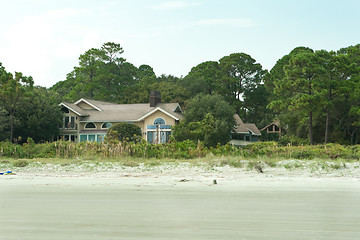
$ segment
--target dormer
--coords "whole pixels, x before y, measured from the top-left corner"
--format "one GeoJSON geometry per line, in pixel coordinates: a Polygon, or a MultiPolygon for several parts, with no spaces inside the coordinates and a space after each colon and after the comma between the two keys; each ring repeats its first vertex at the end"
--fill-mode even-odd
{"type": "Polygon", "coordinates": [[[181,106],[178,104],[175,109],[174,112],[178,113],[182,113],[183,112],[181,106]]]}
{"type": "Polygon", "coordinates": [[[102,111],[102,109],[97,106],[89,100],[81,98],[81,99],[76,102],[75,101],[75,105],[85,110],[93,110],[102,111]]]}
{"type": "Polygon", "coordinates": [[[58,105],[61,107],[61,111],[66,115],[72,115],[74,114],[78,116],[87,116],[86,112],[85,114],[83,110],[83,109],[74,104],[69,103],[65,103],[63,102],[58,105]]]}

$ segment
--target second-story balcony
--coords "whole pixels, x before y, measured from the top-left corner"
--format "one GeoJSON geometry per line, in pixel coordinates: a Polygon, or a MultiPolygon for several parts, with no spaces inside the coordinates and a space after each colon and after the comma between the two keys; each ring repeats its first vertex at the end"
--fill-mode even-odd
{"type": "Polygon", "coordinates": [[[78,128],[78,124],[77,124],[73,122],[68,122],[68,123],[63,125],[60,129],[65,130],[77,130],[78,128]]]}

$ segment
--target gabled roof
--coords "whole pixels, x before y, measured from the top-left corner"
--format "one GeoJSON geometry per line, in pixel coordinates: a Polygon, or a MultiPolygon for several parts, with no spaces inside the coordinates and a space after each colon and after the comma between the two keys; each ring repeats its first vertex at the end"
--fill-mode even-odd
{"type": "Polygon", "coordinates": [[[235,114],[234,117],[236,125],[239,125],[244,124],[244,123],[238,114],[235,114]]]}
{"type": "Polygon", "coordinates": [[[280,121],[278,120],[273,121],[271,124],[270,124],[261,129],[260,131],[262,131],[273,125],[275,125],[280,128],[280,121]]]}
{"type": "MultiPolygon", "coordinates": [[[[80,120],[82,122],[118,122],[127,121],[136,122],[142,120],[156,111],[160,111],[166,114],[176,120],[182,119],[182,114],[178,112],[182,110],[178,103],[159,103],[154,107],[150,107],[150,103],[132,104],[118,104],[106,102],[87,99],[79,99],[75,104],[71,104],[71,106],[79,112],[79,116],[82,116],[80,120]],[[76,105],[83,102],[92,107],[94,109],[83,109],[76,105]]],[[[70,104],[66,105],[70,106],[70,104]]]]}
{"type": "Polygon", "coordinates": [[[82,98],[73,104],[77,105],[82,102],[83,102],[95,109],[95,110],[102,111],[102,109],[97,106],[103,103],[106,103],[104,102],[97,101],[95,100],[91,100],[82,98]]]}
{"type": "Polygon", "coordinates": [[[75,104],[62,102],[62,103],[59,104],[59,106],[62,106],[67,108],[79,116],[87,116],[87,115],[84,110],[76,105],[75,104]]]}
{"type": "Polygon", "coordinates": [[[171,112],[170,110],[170,112],[163,109],[165,107],[161,108],[161,107],[157,105],[158,107],[155,108],[146,114],[142,116],[137,120],[140,121],[144,119],[157,111],[160,111],[176,120],[180,120],[180,118],[175,116],[176,115],[180,115],[175,113],[177,112],[171,112]]]}
{"type": "Polygon", "coordinates": [[[240,133],[247,134],[250,132],[253,136],[254,135],[260,136],[261,134],[261,133],[257,127],[254,123],[244,123],[241,119],[238,114],[235,114],[234,116],[236,124],[234,130],[236,133],[240,133]]]}

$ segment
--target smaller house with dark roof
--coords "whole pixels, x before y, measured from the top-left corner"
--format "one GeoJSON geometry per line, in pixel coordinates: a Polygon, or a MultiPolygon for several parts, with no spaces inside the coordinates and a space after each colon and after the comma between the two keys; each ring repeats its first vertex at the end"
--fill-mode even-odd
{"type": "Polygon", "coordinates": [[[76,142],[93,141],[99,142],[103,141],[109,128],[116,123],[125,122],[133,123],[140,127],[142,131],[142,137],[151,143],[164,143],[168,141],[171,134],[171,127],[179,122],[182,117],[182,109],[178,103],[161,103],[161,96],[159,92],[155,91],[151,91],[150,96],[150,103],[134,104],[118,104],[93,100],[83,98],[74,103],[61,103],[60,105],[63,112],[63,123],[60,129],[60,135],[62,139],[76,142]]]}
{"type": "Polygon", "coordinates": [[[260,131],[266,131],[267,133],[278,134],[280,138],[281,136],[282,130],[280,126],[280,121],[278,120],[273,121],[271,124],[270,124],[261,129],[260,131]]]}
{"type": "Polygon", "coordinates": [[[232,138],[230,142],[231,144],[239,146],[243,145],[247,145],[258,141],[260,136],[261,136],[261,133],[257,127],[254,123],[244,123],[238,114],[234,114],[235,122],[236,125],[232,134],[232,138]]]}
{"type": "Polygon", "coordinates": [[[286,131],[285,129],[281,127],[280,122],[279,120],[276,120],[274,121],[260,130],[263,134],[264,138],[264,140],[271,141],[279,141],[282,135],[286,133],[286,131]]]}

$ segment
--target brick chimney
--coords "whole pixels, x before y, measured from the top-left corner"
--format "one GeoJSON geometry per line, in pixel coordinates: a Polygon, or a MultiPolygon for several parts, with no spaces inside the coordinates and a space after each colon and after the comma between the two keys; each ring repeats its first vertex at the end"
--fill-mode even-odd
{"type": "Polygon", "coordinates": [[[150,91],[150,107],[154,107],[159,103],[161,103],[161,95],[159,91],[150,91]]]}

